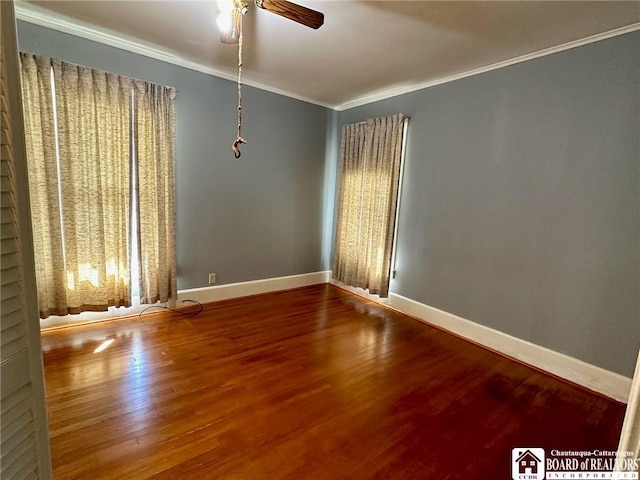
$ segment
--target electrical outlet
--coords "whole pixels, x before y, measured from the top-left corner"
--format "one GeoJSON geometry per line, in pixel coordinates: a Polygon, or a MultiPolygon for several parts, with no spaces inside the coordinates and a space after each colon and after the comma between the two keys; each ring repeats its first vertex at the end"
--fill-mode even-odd
{"type": "Polygon", "coordinates": [[[215,284],[216,282],[216,273],[210,273],[209,276],[209,284],[215,284]]]}

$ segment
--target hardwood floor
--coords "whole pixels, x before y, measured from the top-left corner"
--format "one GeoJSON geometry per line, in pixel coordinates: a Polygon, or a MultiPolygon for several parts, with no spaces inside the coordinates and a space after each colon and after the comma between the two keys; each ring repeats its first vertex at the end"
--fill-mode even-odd
{"type": "Polygon", "coordinates": [[[44,332],[43,341],[54,479],[372,479],[509,479],[512,447],[615,450],[625,406],[551,377],[403,315],[368,302],[327,284],[304,288],[205,305],[205,311],[194,319],[167,313],[44,332]],[[92,352],[107,339],[115,339],[103,352],[92,352]]]}

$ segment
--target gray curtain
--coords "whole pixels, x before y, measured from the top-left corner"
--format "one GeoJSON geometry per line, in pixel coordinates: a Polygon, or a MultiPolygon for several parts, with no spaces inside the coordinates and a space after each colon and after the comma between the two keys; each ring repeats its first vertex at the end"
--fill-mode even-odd
{"type": "Polygon", "coordinates": [[[177,297],[175,231],[175,89],[139,81],[135,81],[135,139],[137,166],[138,215],[140,264],[140,293],[141,303],[169,302],[174,304],[177,297]]]}
{"type": "Polygon", "coordinates": [[[389,280],[402,154],[403,129],[407,117],[399,113],[393,116],[371,119],[355,124],[345,125],[342,130],[341,163],[341,179],[339,191],[337,228],[334,246],[333,278],[347,285],[368,289],[370,293],[384,297],[388,296],[389,280]]]}
{"type": "Polygon", "coordinates": [[[34,55],[21,54],[26,123],[28,164],[30,173],[31,205],[36,255],[40,317],[105,310],[110,306],[129,306],[131,301],[128,234],[130,220],[130,165],[131,79],[34,55]],[[51,71],[53,71],[57,135],[51,107],[52,97],[51,71]]]}

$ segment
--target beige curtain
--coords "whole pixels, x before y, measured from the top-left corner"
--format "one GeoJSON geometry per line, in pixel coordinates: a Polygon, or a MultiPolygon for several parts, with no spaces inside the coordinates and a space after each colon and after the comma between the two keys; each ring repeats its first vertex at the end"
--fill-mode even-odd
{"type": "Polygon", "coordinates": [[[60,216],[55,126],[52,99],[51,68],[51,59],[21,52],[20,57],[21,62],[25,135],[27,153],[35,263],[37,267],[37,286],[40,317],[45,318],[52,314],[65,314],[68,305],[62,236],[62,224],[60,216]]]}
{"type": "Polygon", "coordinates": [[[138,232],[140,259],[140,303],[170,302],[174,304],[177,296],[176,268],[175,225],[175,89],[135,80],[135,143],[137,164],[138,218],[138,232]]]}
{"type": "Polygon", "coordinates": [[[22,61],[25,84],[25,115],[29,126],[27,135],[37,139],[29,142],[28,147],[33,225],[38,269],[38,291],[41,317],[105,310],[110,306],[129,306],[131,298],[128,237],[130,206],[130,163],[131,81],[127,78],[59,61],[23,54],[22,61]],[[45,87],[45,80],[50,74],[52,68],[54,78],[58,155],[55,154],[55,128],[49,117],[51,86],[45,87]],[[28,99],[35,98],[35,91],[40,94],[37,105],[28,99]],[[42,140],[38,139],[38,129],[42,131],[42,140]],[[51,270],[52,274],[43,274],[41,270],[51,270]]]}
{"type": "Polygon", "coordinates": [[[129,306],[131,301],[128,238],[130,207],[130,165],[131,79],[53,59],[52,63],[55,80],[59,144],[61,199],[69,307],[68,314],[89,310],[105,310],[110,306],[129,306]]]}
{"type": "Polygon", "coordinates": [[[408,119],[400,113],[394,116],[371,119],[355,124],[345,125],[342,130],[341,162],[342,166],[338,205],[338,214],[334,252],[333,278],[348,285],[368,289],[370,294],[388,297],[389,280],[401,162],[404,123],[408,119]]]}

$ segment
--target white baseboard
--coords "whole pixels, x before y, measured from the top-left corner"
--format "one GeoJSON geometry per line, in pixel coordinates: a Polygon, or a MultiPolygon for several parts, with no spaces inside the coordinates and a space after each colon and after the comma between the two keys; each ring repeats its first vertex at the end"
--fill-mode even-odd
{"type": "Polygon", "coordinates": [[[386,300],[361,289],[348,286],[331,278],[329,282],[349,292],[413,317],[430,325],[435,326],[526,364],[621,402],[627,403],[631,390],[632,379],[555,351],[512,336],[499,331],[391,292],[386,300]]]}
{"type": "Polygon", "coordinates": [[[329,275],[329,283],[349,292],[364,298],[383,305],[389,306],[389,298],[382,298],[378,295],[374,294],[370,294],[368,291],[358,287],[354,287],[345,284],[333,278],[329,275]]]}
{"type": "Polygon", "coordinates": [[[310,273],[265,279],[214,286],[181,290],[178,293],[178,302],[188,299],[204,303],[284,290],[290,289],[328,282],[330,275],[329,271],[311,272],[310,273]]]}
{"type": "MultiPolygon", "coordinates": [[[[295,288],[328,282],[330,275],[330,271],[322,271],[289,276],[271,278],[223,285],[181,290],[178,291],[177,307],[181,307],[182,300],[188,299],[204,303],[295,288]]],[[[77,315],[57,316],[52,316],[45,320],[40,321],[41,331],[64,327],[75,326],[111,320],[137,315],[151,305],[140,305],[136,303],[134,307],[124,308],[118,308],[110,307],[108,311],[102,312],[83,312],[77,315]]]]}
{"type": "MultiPolygon", "coordinates": [[[[631,389],[632,379],[590,364],[569,356],[515,337],[391,292],[388,299],[382,299],[375,295],[369,295],[366,291],[346,286],[331,279],[330,270],[310,273],[183,290],[178,291],[178,302],[187,299],[205,303],[325,283],[331,283],[360,296],[416,318],[428,324],[438,327],[534,367],[552,374],[619,401],[627,403],[631,389]]],[[[46,329],[59,326],[75,325],[108,319],[109,314],[105,311],[101,314],[93,314],[100,319],[81,319],[75,316],[73,321],[61,319],[42,326],[46,329]]],[[[123,311],[115,314],[111,313],[110,318],[116,318],[132,313],[123,311]]]]}
{"type": "Polygon", "coordinates": [[[52,315],[45,319],[40,319],[40,327],[41,331],[64,327],[76,326],[106,321],[137,315],[150,305],[140,305],[138,296],[132,299],[132,307],[109,307],[107,311],[101,311],[97,312],[89,311],[82,312],[78,314],[60,316],[52,315]]]}
{"type": "Polygon", "coordinates": [[[627,403],[631,389],[632,379],[555,351],[512,336],[452,314],[418,302],[391,292],[386,306],[443,329],[541,370],[545,371],[621,402],[627,403]]]}

